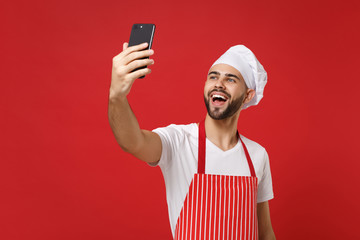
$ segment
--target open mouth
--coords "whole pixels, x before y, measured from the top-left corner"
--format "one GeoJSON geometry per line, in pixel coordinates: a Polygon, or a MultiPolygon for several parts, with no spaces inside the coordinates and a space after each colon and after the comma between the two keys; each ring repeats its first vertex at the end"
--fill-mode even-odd
{"type": "Polygon", "coordinates": [[[221,105],[225,103],[228,99],[228,97],[222,94],[216,93],[212,93],[210,96],[211,100],[214,105],[221,105]]]}

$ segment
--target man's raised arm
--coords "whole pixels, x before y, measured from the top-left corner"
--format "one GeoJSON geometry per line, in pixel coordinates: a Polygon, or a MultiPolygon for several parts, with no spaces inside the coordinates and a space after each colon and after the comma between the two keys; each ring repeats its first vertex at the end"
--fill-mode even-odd
{"type": "Polygon", "coordinates": [[[149,74],[152,71],[148,68],[145,68],[132,72],[133,70],[143,66],[151,65],[154,63],[152,59],[141,59],[153,55],[153,50],[143,50],[147,47],[147,43],[129,47],[127,43],[124,43],[122,52],[113,58],[112,75],[111,84],[109,92],[108,115],[109,122],[115,137],[118,143],[123,150],[146,162],[156,162],[160,159],[162,149],[160,137],[157,134],[150,131],[140,129],[138,122],[127,101],[127,97],[135,80],[142,76],[149,74]]]}

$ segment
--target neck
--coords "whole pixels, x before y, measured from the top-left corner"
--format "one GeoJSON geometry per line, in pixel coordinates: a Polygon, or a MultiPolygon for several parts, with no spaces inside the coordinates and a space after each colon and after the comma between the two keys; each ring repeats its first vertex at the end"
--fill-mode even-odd
{"type": "Polygon", "coordinates": [[[213,119],[207,114],[206,118],[205,119],[205,123],[206,137],[213,143],[217,146],[224,151],[228,150],[232,148],[236,145],[238,141],[237,134],[237,124],[240,113],[240,111],[239,111],[231,117],[226,119],[221,120],[217,120],[213,119]]]}

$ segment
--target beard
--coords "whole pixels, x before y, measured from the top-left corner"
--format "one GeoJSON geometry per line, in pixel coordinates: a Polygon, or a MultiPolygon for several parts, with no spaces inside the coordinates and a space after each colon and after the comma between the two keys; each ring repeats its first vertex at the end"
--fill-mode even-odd
{"type": "Polygon", "coordinates": [[[204,93],[204,100],[209,116],[215,120],[220,120],[228,118],[234,115],[240,108],[242,104],[245,97],[245,93],[243,93],[240,97],[235,99],[229,103],[229,104],[225,110],[221,110],[220,108],[216,107],[215,108],[213,111],[210,109],[210,105],[209,101],[211,101],[211,99],[209,95],[207,99],[204,93]]]}

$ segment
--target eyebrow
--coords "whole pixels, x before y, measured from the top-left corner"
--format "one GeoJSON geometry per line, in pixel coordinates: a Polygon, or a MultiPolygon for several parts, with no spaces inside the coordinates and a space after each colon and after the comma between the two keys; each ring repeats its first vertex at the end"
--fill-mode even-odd
{"type": "MultiPolygon", "coordinates": [[[[229,73],[226,73],[225,76],[229,77],[233,77],[239,80],[240,81],[242,80],[237,76],[233,74],[229,73]]],[[[220,75],[220,73],[216,71],[211,71],[208,75],[212,74],[219,75],[220,75]]]]}

